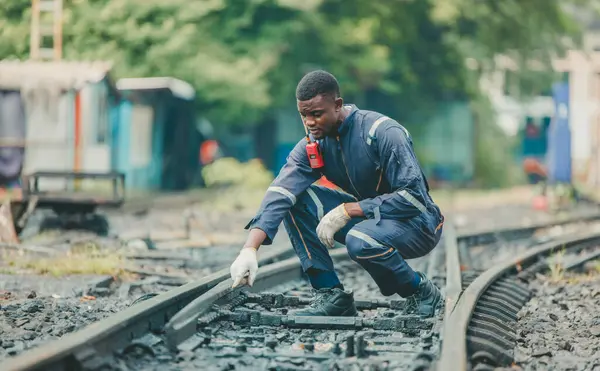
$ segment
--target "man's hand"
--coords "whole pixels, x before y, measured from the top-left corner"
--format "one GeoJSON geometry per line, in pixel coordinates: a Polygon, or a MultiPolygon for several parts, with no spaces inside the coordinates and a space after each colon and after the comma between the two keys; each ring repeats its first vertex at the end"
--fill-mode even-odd
{"type": "Polygon", "coordinates": [[[248,286],[252,286],[256,277],[258,269],[257,253],[256,249],[249,247],[243,247],[238,256],[232,264],[230,270],[231,277],[233,281],[232,288],[236,287],[243,284],[248,284],[248,286]]]}
{"type": "Polygon", "coordinates": [[[351,218],[346,209],[344,204],[340,204],[339,206],[333,209],[322,218],[316,229],[318,237],[325,246],[331,248],[335,245],[334,234],[337,232],[349,222],[351,218]]]}

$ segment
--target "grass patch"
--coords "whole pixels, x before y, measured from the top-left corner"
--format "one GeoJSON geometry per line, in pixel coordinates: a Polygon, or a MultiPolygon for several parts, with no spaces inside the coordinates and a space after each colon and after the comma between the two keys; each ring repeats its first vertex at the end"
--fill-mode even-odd
{"type": "Polygon", "coordinates": [[[558,282],[563,280],[565,272],[564,267],[564,261],[565,249],[563,248],[550,256],[549,262],[550,276],[550,280],[553,282],[558,282]]]}
{"type": "Polygon", "coordinates": [[[11,252],[5,255],[3,260],[5,265],[0,271],[8,274],[25,273],[29,273],[59,277],[70,275],[83,274],[109,275],[117,277],[124,274],[124,259],[120,253],[113,251],[104,251],[97,245],[93,243],[81,243],[73,246],[70,251],[63,254],[47,257],[34,256],[30,254],[24,254],[17,252],[11,252]]]}
{"type": "Polygon", "coordinates": [[[0,267],[0,274],[12,275],[16,273],[14,269],[12,269],[4,267],[0,267]]]}
{"type": "Polygon", "coordinates": [[[564,261],[565,251],[564,248],[549,257],[548,265],[550,273],[548,277],[548,282],[556,284],[558,283],[577,284],[584,282],[596,282],[600,277],[600,260],[592,261],[592,269],[587,269],[585,273],[581,273],[567,272],[564,268],[564,261]]]}
{"type": "Polygon", "coordinates": [[[59,230],[55,230],[49,229],[48,230],[44,230],[34,235],[27,238],[27,242],[30,243],[37,243],[54,239],[60,238],[63,232],[59,230]]]}

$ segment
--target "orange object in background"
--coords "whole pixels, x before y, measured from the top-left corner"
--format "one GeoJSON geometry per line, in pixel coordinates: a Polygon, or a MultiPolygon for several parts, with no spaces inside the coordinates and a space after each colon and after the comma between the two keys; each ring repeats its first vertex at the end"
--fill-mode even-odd
{"type": "Polygon", "coordinates": [[[201,144],[200,149],[200,160],[203,165],[206,165],[211,163],[214,161],[219,148],[218,142],[215,140],[206,140],[201,144]]]}
{"type": "Polygon", "coordinates": [[[532,203],[532,207],[536,210],[544,211],[548,210],[548,199],[546,196],[542,195],[538,195],[533,198],[532,203]]]}
{"type": "Polygon", "coordinates": [[[525,158],[523,162],[523,168],[526,174],[535,174],[545,178],[547,177],[547,173],[546,169],[540,161],[534,158],[525,158]]]}

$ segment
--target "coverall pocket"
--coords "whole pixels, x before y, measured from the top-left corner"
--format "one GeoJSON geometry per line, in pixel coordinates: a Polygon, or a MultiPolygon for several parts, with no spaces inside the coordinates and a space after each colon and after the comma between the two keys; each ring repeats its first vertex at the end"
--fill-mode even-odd
{"type": "Polygon", "coordinates": [[[414,228],[420,232],[426,240],[430,240],[432,242],[435,240],[438,229],[441,228],[440,223],[438,223],[438,217],[430,212],[426,212],[414,218],[410,221],[414,228]]]}

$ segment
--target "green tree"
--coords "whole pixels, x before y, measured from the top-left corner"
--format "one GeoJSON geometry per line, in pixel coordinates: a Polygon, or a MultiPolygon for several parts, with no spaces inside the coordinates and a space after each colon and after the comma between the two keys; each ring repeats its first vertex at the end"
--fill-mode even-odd
{"type": "MultiPolygon", "coordinates": [[[[578,42],[582,24],[572,14],[586,12],[593,17],[595,11],[590,0],[211,0],[64,0],[64,55],[67,60],[110,60],[114,62],[113,77],[173,76],[189,82],[196,88],[198,109],[215,124],[246,126],[260,122],[276,109],[288,107],[294,103],[294,90],[297,82],[309,69],[322,68],[332,71],[340,80],[345,98],[363,107],[380,111],[406,123],[417,138],[428,111],[432,113],[441,101],[471,100],[477,118],[478,145],[476,157],[477,177],[481,184],[496,185],[513,177],[509,152],[510,142],[499,133],[492,117],[493,112],[479,92],[478,85],[480,75],[495,68],[495,56],[502,54],[510,57],[522,67],[515,76],[525,94],[534,94],[548,85],[550,59],[578,42]],[[539,73],[533,74],[525,68],[532,59],[538,64],[539,73]]],[[[29,52],[30,0],[0,0],[0,58],[27,58],[29,52]]]]}
{"type": "Polygon", "coordinates": [[[4,59],[9,58],[13,59],[18,58],[26,58],[29,53],[30,13],[31,0],[0,0],[0,30],[2,30],[2,37],[0,37],[0,59],[4,59]]]}
{"type": "MultiPolygon", "coordinates": [[[[465,57],[475,57],[482,67],[489,68],[496,53],[506,53],[518,58],[528,58],[533,55],[542,59],[560,50],[562,37],[577,34],[577,26],[556,0],[359,0],[351,2],[339,0],[207,0],[199,1],[177,0],[67,0],[65,4],[64,33],[64,54],[66,59],[107,59],[115,62],[115,77],[169,75],[189,81],[197,90],[199,104],[214,122],[247,125],[256,121],[270,109],[290,104],[296,82],[307,69],[317,66],[330,70],[340,77],[347,97],[405,120],[410,111],[425,109],[439,100],[469,96],[477,92],[474,74],[465,68],[465,57]]],[[[4,0],[0,12],[0,26],[4,32],[0,44],[0,57],[26,58],[28,54],[30,7],[29,0],[4,0]]]]}

